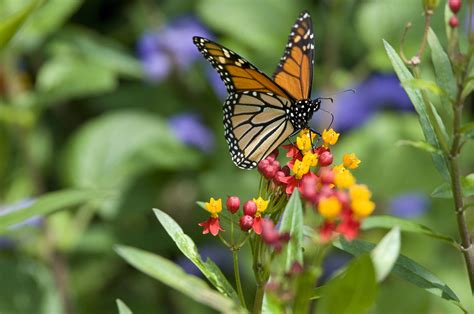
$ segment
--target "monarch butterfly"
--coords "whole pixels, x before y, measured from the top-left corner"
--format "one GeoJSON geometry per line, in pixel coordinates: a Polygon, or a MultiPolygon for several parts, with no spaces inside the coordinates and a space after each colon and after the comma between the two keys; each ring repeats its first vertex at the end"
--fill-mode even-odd
{"type": "Polygon", "coordinates": [[[303,10],[293,26],[283,55],[276,70],[271,79],[246,60],[234,52],[208,39],[193,36],[193,41],[197,48],[218,72],[227,89],[229,95],[224,104],[224,121],[225,136],[233,162],[242,169],[251,169],[257,166],[258,162],[267,156],[288,138],[295,134],[304,128],[308,128],[308,123],[320,106],[320,99],[311,100],[311,88],[313,72],[314,54],[314,44],[311,18],[308,12],[303,10]]]}

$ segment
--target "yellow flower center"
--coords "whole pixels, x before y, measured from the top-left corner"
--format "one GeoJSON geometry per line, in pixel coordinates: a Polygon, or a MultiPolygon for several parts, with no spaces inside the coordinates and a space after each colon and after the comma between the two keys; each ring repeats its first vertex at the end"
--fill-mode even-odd
{"type": "Polygon", "coordinates": [[[319,213],[325,218],[329,220],[334,220],[340,213],[342,209],[341,203],[339,201],[335,196],[332,196],[328,198],[323,198],[319,201],[318,208],[319,213]]]}
{"type": "Polygon", "coordinates": [[[297,179],[301,179],[303,175],[304,175],[309,172],[310,169],[310,165],[299,160],[296,160],[293,167],[293,171],[296,178],[297,179]]]}
{"type": "Polygon", "coordinates": [[[343,157],[343,163],[346,168],[353,169],[357,168],[361,162],[354,153],[349,154],[345,153],[343,157]]]}
{"type": "Polygon", "coordinates": [[[209,202],[206,202],[205,205],[205,209],[210,213],[212,218],[217,218],[219,213],[222,211],[222,201],[220,198],[216,200],[215,199],[211,197],[209,202]]]}
{"type": "Polygon", "coordinates": [[[311,150],[312,146],[312,143],[309,137],[306,136],[302,137],[298,136],[300,137],[297,137],[296,142],[298,149],[304,154],[310,150],[311,150]]]}
{"type": "Polygon", "coordinates": [[[374,211],[375,207],[375,203],[369,200],[354,200],[351,202],[351,206],[354,214],[356,218],[360,219],[366,217],[372,213],[374,211]]]}
{"type": "Polygon", "coordinates": [[[325,143],[325,144],[334,145],[337,143],[338,139],[340,134],[336,132],[331,128],[332,129],[326,130],[326,129],[323,131],[322,138],[325,143]]]}
{"type": "Polygon", "coordinates": [[[355,179],[353,175],[347,170],[345,170],[334,174],[335,175],[334,182],[337,187],[341,189],[346,189],[350,187],[355,184],[355,179]]]}
{"type": "Polygon", "coordinates": [[[269,202],[269,200],[265,200],[261,197],[259,195],[258,199],[253,198],[253,200],[257,206],[257,211],[256,216],[259,217],[260,217],[263,212],[267,209],[269,202]]]}
{"type": "Polygon", "coordinates": [[[354,185],[349,188],[349,194],[350,196],[353,201],[358,200],[369,200],[371,196],[371,192],[370,191],[366,185],[356,185],[358,184],[354,185]]]}

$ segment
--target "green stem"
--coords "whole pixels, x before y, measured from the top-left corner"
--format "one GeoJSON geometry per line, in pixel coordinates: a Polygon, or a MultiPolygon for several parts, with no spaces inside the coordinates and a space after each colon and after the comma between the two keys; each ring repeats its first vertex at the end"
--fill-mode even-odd
{"type": "Polygon", "coordinates": [[[238,259],[238,250],[233,249],[232,251],[233,255],[233,261],[234,273],[236,284],[237,290],[240,300],[241,305],[246,309],[246,305],[244,296],[241,283],[239,268],[238,259]]]}
{"type": "Polygon", "coordinates": [[[255,295],[253,311],[254,314],[260,314],[262,311],[263,300],[265,288],[264,284],[259,283],[258,285],[257,283],[257,290],[255,295]]]}

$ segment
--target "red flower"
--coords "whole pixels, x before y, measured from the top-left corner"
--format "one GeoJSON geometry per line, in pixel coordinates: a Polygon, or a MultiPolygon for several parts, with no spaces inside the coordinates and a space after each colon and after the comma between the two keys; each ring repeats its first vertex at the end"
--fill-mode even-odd
{"type": "Polygon", "coordinates": [[[320,227],[320,234],[321,242],[325,243],[331,241],[334,236],[336,225],[335,223],[328,220],[325,220],[321,226],[320,227]]]}
{"type": "Polygon", "coordinates": [[[341,234],[348,240],[350,241],[354,239],[357,235],[359,231],[360,226],[360,222],[354,219],[349,215],[343,215],[343,217],[342,221],[337,227],[336,231],[341,234]]]}
{"type": "Polygon", "coordinates": [[[259,235],[262,233],[262,220],[264,220],[260,217],[255,217],[253,221],[253,223],[252,227],[255,233],[259,235]]]}
{"type": "Polygon", "coordinates": [[[209,232],[214,236],[218,235],[219,231],[225,231],[221,228],[220,224],[220,220],[221,219],[217,218],[210,217],[209,219],[198,224],[200,226],[204,227],[204,229],[202,233],[205,234],[209,233],[209,232]]]}

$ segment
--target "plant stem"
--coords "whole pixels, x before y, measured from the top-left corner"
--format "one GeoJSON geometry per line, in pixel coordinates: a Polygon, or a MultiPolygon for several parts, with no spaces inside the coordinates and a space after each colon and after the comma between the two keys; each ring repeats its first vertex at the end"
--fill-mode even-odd
{"type": "Polygon", "coordinates": [[[462,192],[460,168],[459,165],[459,158],[461,146],[461,122],[463,102],[460,96],[462,88],[458,93],[458,97],[456,102],[454,105],[454,121],[453,125],[454,135],[451,151],[448,157],[451,170],[451,180],[455,209],[459,232],[461,239],[461,250],[464,257],[468,274],[472,294],[474,294],[474,260],[473,247],[466,221],[464,207],[462,192]]]}
{"type": "Polygon", "coordinates": [[[260,283],[257,283],[257,290],[255,295],[253,311],[254,314],[260,314],[262,311],[263,300],[264,294],[264,284],[260,283]]]}
{"type": "Polygon", "coordinates": [[[241,305],[245,308],[247,308],[246,305],[244,296],[241,283],[239,268],[238,257],[238,250],[233,249],[232,251],[233,255],[233,261],[234,273],[236,284],[237,290],[240,300],[241,305]]]}

